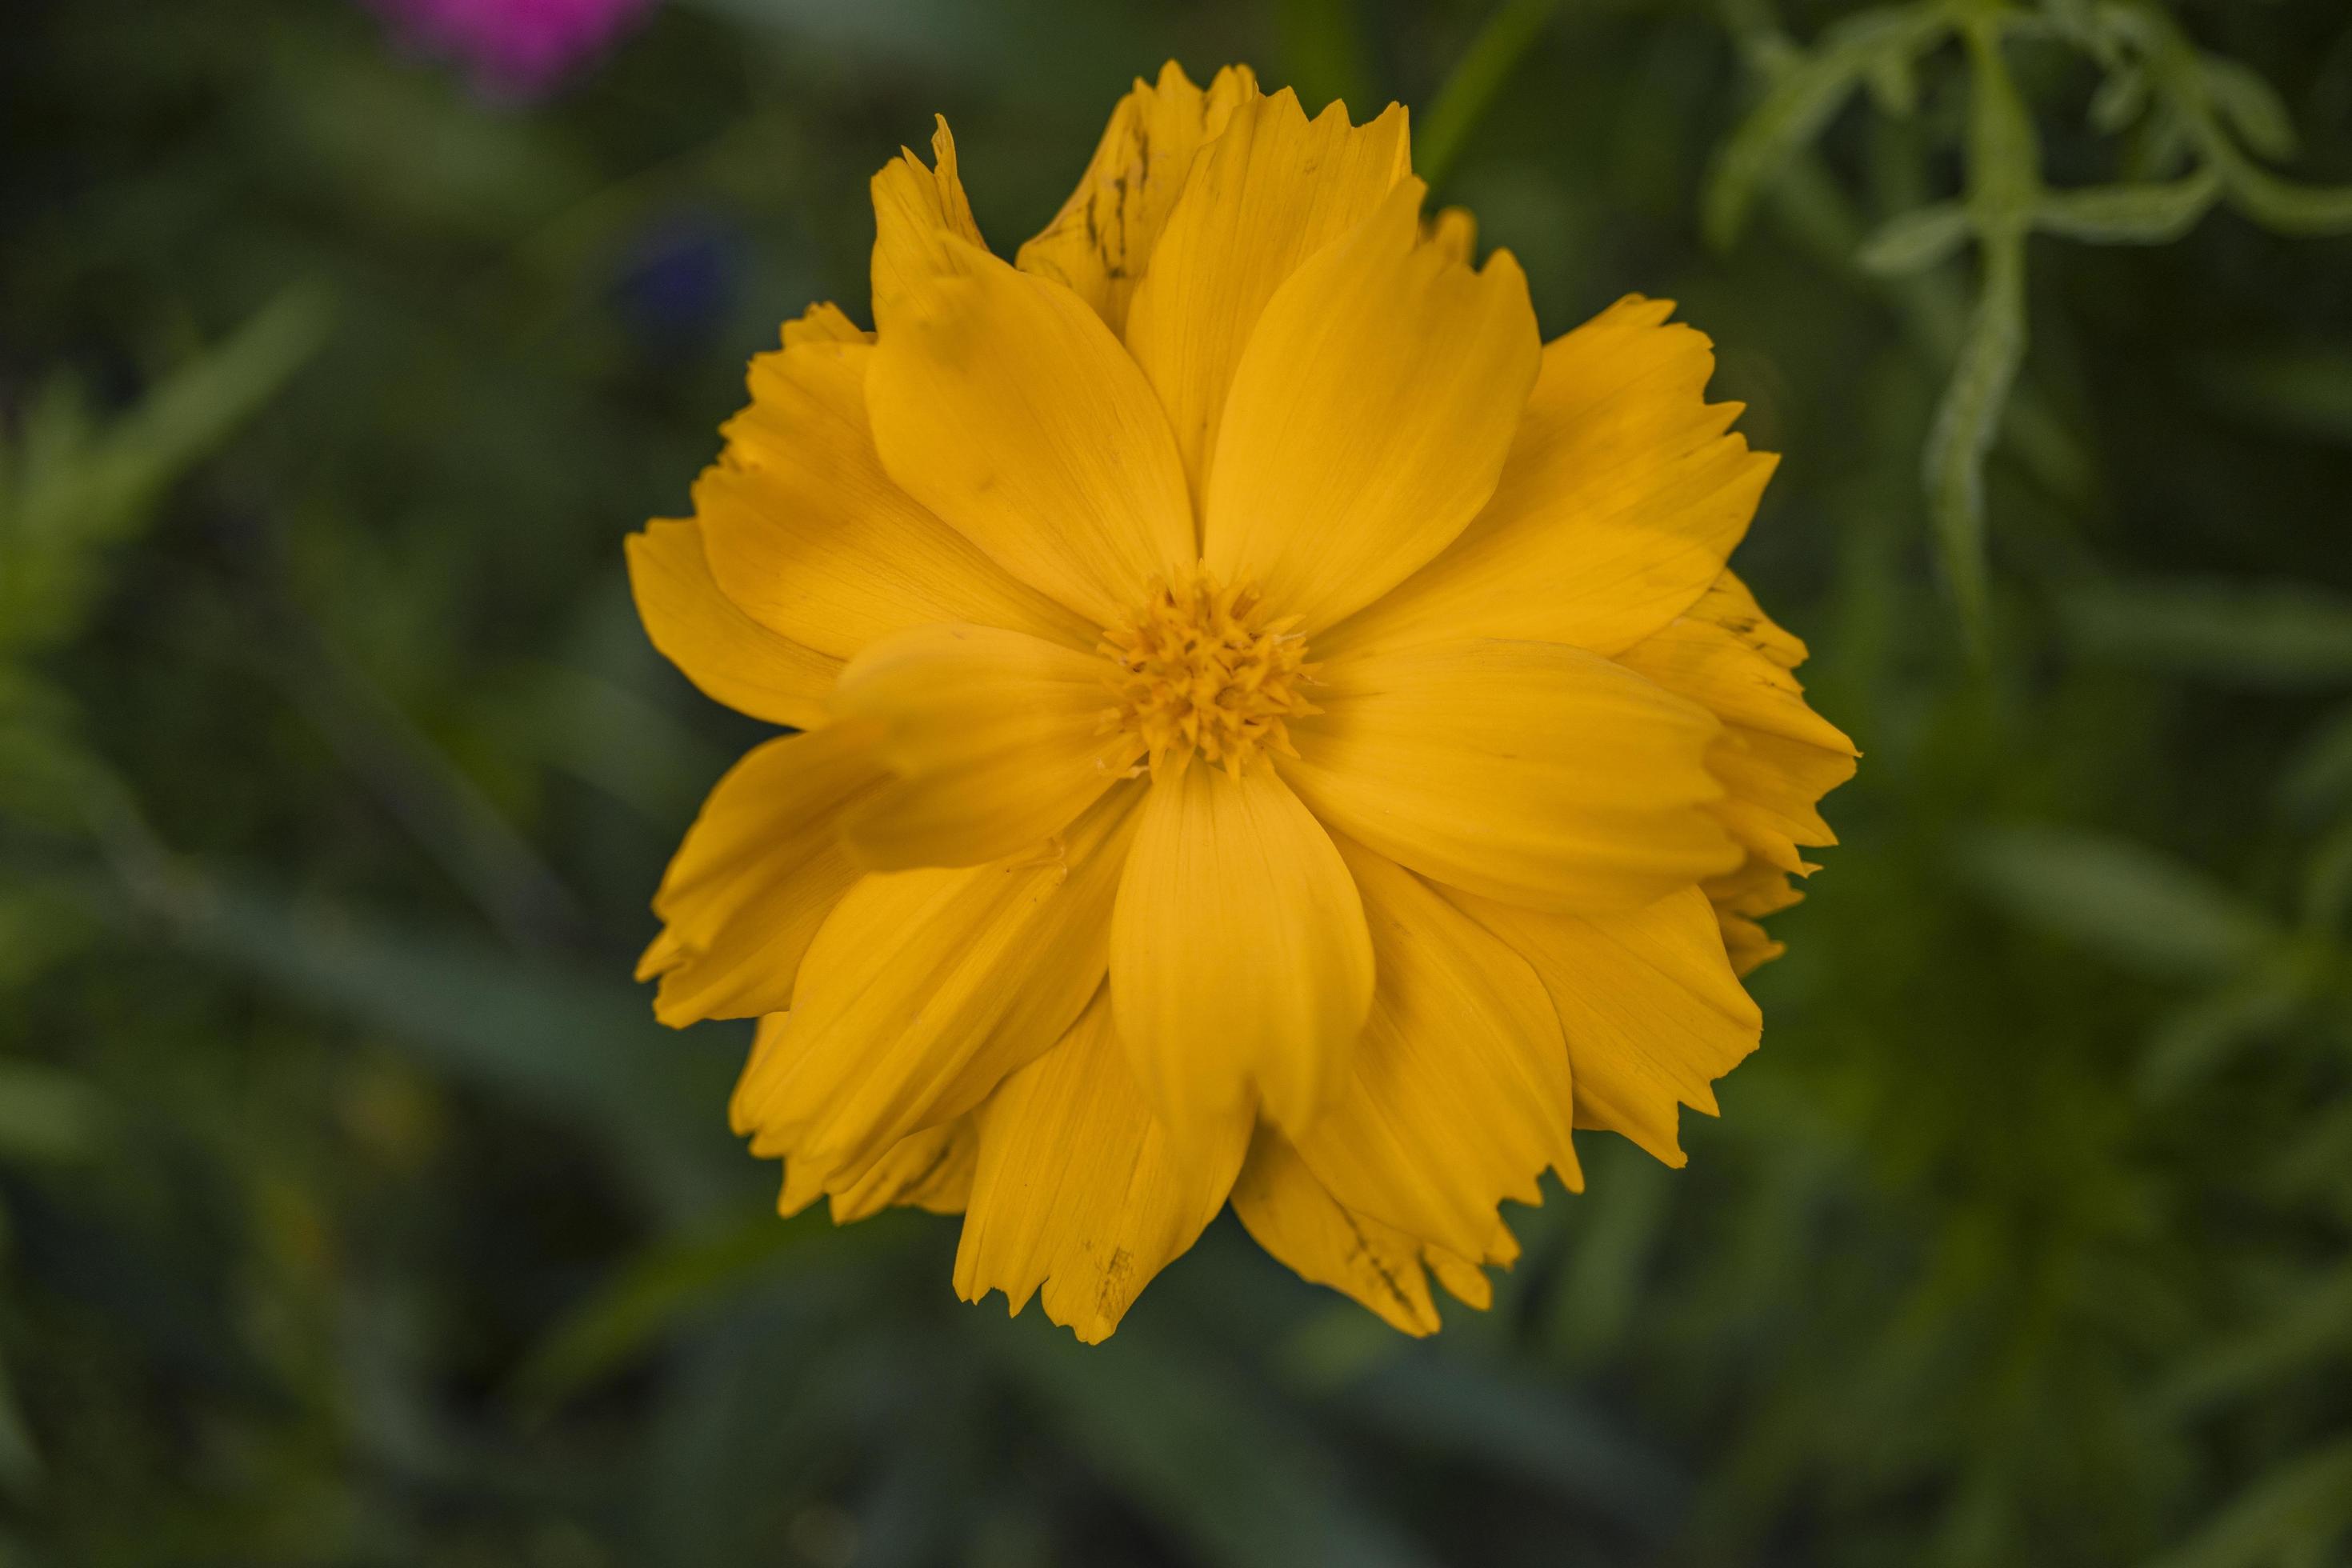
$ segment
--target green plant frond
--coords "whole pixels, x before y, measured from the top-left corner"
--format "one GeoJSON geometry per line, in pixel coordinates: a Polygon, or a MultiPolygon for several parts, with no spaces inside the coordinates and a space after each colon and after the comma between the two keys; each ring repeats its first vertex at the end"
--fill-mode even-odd
{"type": "Polygon", "coordinates": [[[2189,867],[2127,842],[2052,828],[2019,827],[1985,832],[1972,840],[1964,861],[1978,885],[2029,921],[2161,980],[2227,979],[2283,940],[2283,934],[2261,910],[2189,867]]]}
{"type": "Polygon", "coordinates": [[[137,407],[101,426],[71,381],[52,382],[26,413],[16,456],[0,469],[0,653],[57,643],[77,629],[101,577],[99,552],[137,531],[167,486],[215,448],[267,403],[323,344],[331,321],[331,306],[318,290],[297,287],[260,311],[216,348],[184,365],[150,391],[137,407]]]}
{"type": "Polygon", "coordinates": [[[2168,244],[2184,236],[2210,209],[2222,190],[2219,177],[2208,169],[2176,181],[2118,184],[2045,192],[2032,207],[2032,223],[2038,231],[2088,243],[2104,244],[2168,244]]]}
{"type": "Polygon", "coordinates": [[[1816,46],[1790,60],[1718,152],[1703,198],[1704,228],[1711,243],[1727,247],[1738,238],[1760,192],[1780,173],[1792,154],[1820,133],[1882,60],[1908,58],[1929,48],[1951,28],[1948,5],[1930,2],[1874,9],[1848,17],[1826,31],[1816,46]]]}
{"type": "Polygon", "coordinates": [[[1963,624],[1973,642],[1982,642],[1988,592],[1986,466],[2025,353],[2028,333],[2023,233],[2013,228],[1983,240],[1984,273],[1958,359],[1936,414],[1923,456],[1923,470],[1939,554],[1963,624]]]}
{"type": "MultiPolygon", "coordinates": [[[[2326,1543],[2352,1525],[2352,1440],[2324,1447],[2284,1465],[2252,1484],[2216,1519],[2179,1549],[2158,1558],[2149,1568],[2259,1568],[2263,1564],[2290,1561],[2304,1546],[2324,1554],[2326,1543]]],[[[2303,1552],[2302,1561],[2325,1562],[2325,1556],[2303,1552]]]]}
{"type": "Polygon", "coordinates": [[[2245,583],[2206,579],[2138,581],[2114,577],[2078,585],[2062,602],[2065,624],[2084,651],[2097,657],[2195,679],[2286,689],[2352,686],[2352,598],[2305,582],[2279,581],[2245,583]]]}
{"type": "Polygon", "coordinates": [[[1956,254],[1973,234],[1973,219],[1967,206],[1957,201],[1931,205],[1891,217],[1869,237],[1855,256],[1856,264],[1868,272],[1885,277],[1900,277],[1931,268],[1956,254]]]}
{"type": "Polygon", "coordinates": [[[1441,87],[1426,116],[1416,128],[1415,171],[1435,189],[1441,188],[1470,135],[1492,106],[1519,64],[1559,8],[1559,0],[1502,0],[1441,87]]]}
{"type": "Polygon", "coordinates": [[[1864,80],[1883,114],[1910,115],[1919,62],[1948,36],[1961,39],[1966,61],[1963,194],[1890,216],[1853,253],[1864,274],[1897,280],[1930,272],[1975,242],[1979,277],[1921,461],[1929,526],[1968,638],[1981,647],[1989,588],[1987,468],[2023,369],[2028,337],[2028,234],[2099,245],[2164,245],[2180,240],[2220,202],[2283,234],[2320,235],[2352,230],[2352,190],[2296,184],[2255,161],[2292,156],[2297,142],[2284,101],[2265,79],[2242,62],[2198,49],[2170,14],[2154,5],[2049,0],[2034,8],[1987,0],[1980,4],[1873,7],[1845,16],[1809,47],[1788,46],[1757,16],[1739,18],[1766,80],[1763,97],[1721,143],[1700,205],[1705,234],[1719,247],[1737,237],[1757,199],[1829,126],[1864,80]],[[2126,176],[2114,184],[2046,188],[2035,112],[2005,57],[2004,38],[2030,36],[2084,53],[2102,73],[2087,116],[2094,130],[2111,137],[2138,125],[2124,158],[2126,176]]]}

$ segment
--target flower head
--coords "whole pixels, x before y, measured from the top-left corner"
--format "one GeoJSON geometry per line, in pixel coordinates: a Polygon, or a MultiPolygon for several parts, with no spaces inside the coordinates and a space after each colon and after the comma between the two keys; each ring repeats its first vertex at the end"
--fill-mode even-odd
{"type": "Polygon", "coordinates": [[[1429,1278],[1475,1306],[1517,1250],[1498,1205],[1536,1202],[1546,1169],[1580,1187],[1572,1129],[1612,1129],[1676,1165],[1678,1107],[1715,1111],[1709,1084],[1755,1047],[1760,1021],[1738,976],[1775,952],[1756,919],[1793,900],[1802,847],[1833,841],[1814,804],[1853,770],[1853,747],[1810,710],[1790,672],[1804,655],[1726,568],[1773,465],[1727,431],[1738,407],[1704,402],[1711,349],[1662,303],[1632,297],[1547,345],[1508,254],[1475,265],[1466,216],[1423,220],[1401,108],[1358,126],[1226,69],[1203,90],[1171,66],[1122,100],[1076,195],[1010,264],[982,243],[946,130],[877,175],[872,333],[825,305],[786,325],[685,520],[656,521],[630,542],[635,592],[653,640],[712,697],[801,731],[757,748],[716,787],[656,897],[665,928],[642,963],[664,1020],[761,1019],[732,1113],[756,1154],[782,1157],[787,1213],[824,1196],[843,1221],[898,1203],[965,1215],[954,1283],[971,1300],[997,1289],[1096,1341],[1227,1203],[1269,1252],[1415,1333],[1437,1326],[1429,1278]]]}
{"type": "Polygon", "coordinates": [[[469,67],[478,88],[498,96],[529,96],[548,90],[604,47],[621,29],[653,5],[656,0],[369,0],[371,4],[416,46],[432,54],[455,58],[469,67]]]}
{"type": "Polygon", "coordinates": [[[1181,772],[1196,752],[1239,777],[1242,767],[1265,749],[1296,757],[1285,721],[1320,712],[1303,695],[1315,678],[1293,617],[1268,622],[1260,595],[1253,588],[1223,586],[1203,574],[1181,588],[1162,585],[1106,637],[1099,648],[1116,666],[1106,680],[1118,701],[1103,714],[1103,729],[1128,733],[1146,754],[1155,778],[1166,763],[1181,772]]]}

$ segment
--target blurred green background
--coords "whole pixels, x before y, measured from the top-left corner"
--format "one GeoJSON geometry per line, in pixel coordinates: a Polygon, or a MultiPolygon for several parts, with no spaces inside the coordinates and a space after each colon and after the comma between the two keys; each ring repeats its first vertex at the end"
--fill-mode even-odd
{"type": "Polygon", "coordinates": [[[0,44],[0,1563],[10,1564],[2331,1564],[2352,1558],[2352,22],[2339,0],[1906,5],[1449,0],[671,0],[555,91],[500,98],[342,0],[28,0],[0,44]],[[1751,441],[1788,456],[1738,564],[1812,649],[1812,698],[1867,753],[1827,812],[1843,837],[1755,985],[1768,1029],[1676,1173],[1588,1133],[1589,1193],[1516,1216],[1528,1251],[1489,1312],[1415,1343],[1267,1261],[1223,1219],[1099,1351],[950,1293],[954,1222],[901,1211],[845,1231],[772,1215],[775,1175],[727,1136],[722,1100],[749,1030],[661,1031],[628,976],[657,874],[708,784],[760,731],[698,697],[645,645],[623,583],[622,534],[677,511],[778,321],[827,297],[865,317],[867,175],[947,111],[982,226],[1006,253],[1059,205],[1118,92],[1172,54],[1198,77],[1238,58],[1308,100],[1413,105],[1424,166],[1525,262],[1550,333],[1631,290],[1672,296],[1712,336],[1751,441]]]}

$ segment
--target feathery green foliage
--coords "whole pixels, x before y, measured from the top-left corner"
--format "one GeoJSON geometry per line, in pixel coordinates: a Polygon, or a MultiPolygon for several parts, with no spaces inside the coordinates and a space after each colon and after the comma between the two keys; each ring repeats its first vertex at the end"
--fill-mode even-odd
{"type": "MultiPolygon", "coordinates": [[[[1969,637],[1986,635],[1989,512],[1985,471],[2028,346],[2028,237],[2037,232],[2090,245],[2167,244],[2180,238],[2220,200],[2281,234],[2337,234],[2352,231],[2352,188],[2300,185],[2262,166],[2296,152],[2291,111],[2266,79],[2242,61],[2198,49],[2179,20],[2153,0],[1925,0],[1866,8],[1840,18],[1808,49],[1790,42],[1759,0],[1729,5],[1769,82],[1761,100],[1723,145],[1705,197],[1708,236],[1718,246],[1736,240],[1755,205],[1866,85],[1876,110],[1902,120],[1918,117],[1922,71],[1960,73],[1968,105],[1958,141],[1966,184],[1960,195],[1890,214],[1855,252],[1854,262],[1871,273],[1896,279],[1941,266],[1971,242],[1978,257],[1975,296],[1924,455],[1924,486],[1947,579],[1969,637]],[[2073,149],[2074,159],[2130,171],[2106,182],[2060,188],[2046,184],[2033,110],[2021,93],[2009,57],[2011,51],[2074,55],[2101,79],[2089,109],[2090,126],[2112,145],[2073,149]]],[[[1939,153],[1935,138],[1913,137],[1910,156],[1925,163],[1939,153]]],[[[2065,68],[2047,58],[2036,63],[2050,76],[2065,68]]]]}

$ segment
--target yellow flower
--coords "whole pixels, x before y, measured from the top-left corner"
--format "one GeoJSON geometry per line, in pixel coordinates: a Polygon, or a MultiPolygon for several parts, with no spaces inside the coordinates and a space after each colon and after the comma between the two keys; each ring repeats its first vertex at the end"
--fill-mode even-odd
{"type": "Polygon", "coordinates": [[[1225,1205],[1274,1256],[1416,1334],[1437,1326],[1428,1277],[1477,1307],[1517,1247],[1497,1205],[1536,1202],[1545,1169],[1580,1187],[1572,1128],[1612,1129],[1676,1165],[1678,1106],[1715,1112],[1709,1084],[1755,1047],[1760,1018],[1735,973],[1776,952],[1754,918],[1793,901],[1801,846],[1833,842],[1814,803],[1853,771],[1852,744],[1809,710],[1790,671],[1804,655],[1726,568],[1774,463],[1727,431],[1738,407],[1704,402],[1711,346],[1659,302],[1631,297],[1547,346],[1508,254],[1476,268],[1465,214],[1424,223],[1401,107],[1355,127],[1337,104],[1315,120],[1236,67],[1201,89],[1172,65],[1122,100],[1076,195],[1010,265],[982,243],[942,121],[929,167],[909,152],[877,175],[872,333],[826,304],[785,326],[684,520],[657,521],[629,542],[636,597],[653,641],[711,697],[801,732],[760,746],[716,786],[655,900],[666,927],[643,961],[663,1020],[761,1019],[731,1114],[756,1155],[783,1158],[785,1213],[825,1196],[842,1222],[900,1203],[965,1215],[954,1286],[973,1301],[997,1289],[1096,1342],[1225,1205]]]}

